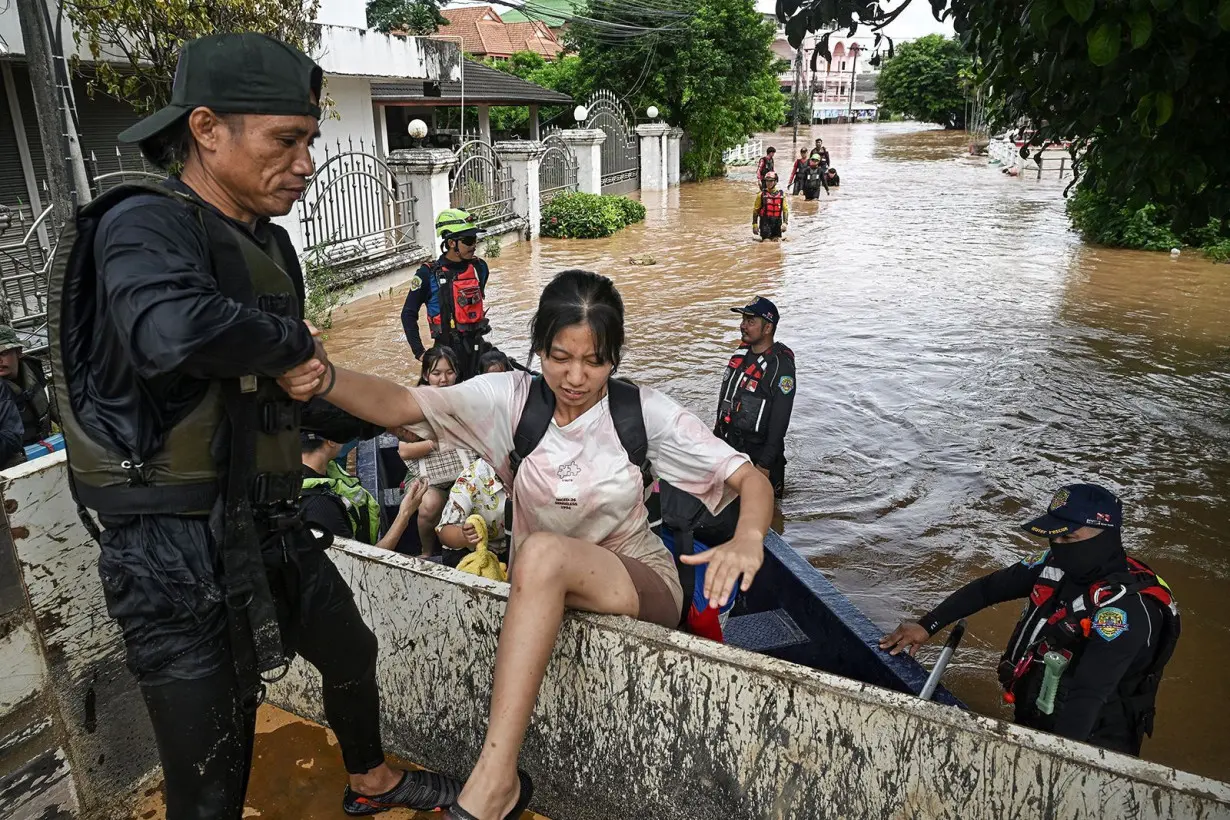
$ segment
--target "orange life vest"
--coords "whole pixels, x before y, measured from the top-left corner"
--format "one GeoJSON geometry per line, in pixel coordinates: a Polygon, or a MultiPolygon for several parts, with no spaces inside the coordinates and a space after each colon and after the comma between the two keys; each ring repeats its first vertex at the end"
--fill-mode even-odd
{"type": "Polygon", "coordinates": [[[762,200],[760,214],[761,218],[772,219],[781,219],[783,212],[784,193],[779,190],[762,192],[762,200]]]}
{"type": "Polygon", "coordinates": [[[439,335],[443,329],[442,320],[447,314],[450,318],[450,329],[463,332],[479,329],[485,319],[485,309],[481,282],[472,263],[459,273],[453,273],[444,266],[437,262],[429,264],[429,268],[437,283],[437,295],[441,309],[438,314],[429,318],[433,336],[439,335]]]}

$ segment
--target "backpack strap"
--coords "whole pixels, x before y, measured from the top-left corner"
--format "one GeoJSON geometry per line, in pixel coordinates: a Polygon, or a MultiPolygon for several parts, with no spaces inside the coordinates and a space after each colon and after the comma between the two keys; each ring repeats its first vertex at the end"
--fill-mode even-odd
{"type": "Polygon", "coordinates": [[[608,382],[608,395],[611,415],[619,439],[628,455],[629,461],[640,469],[646,487],[652,483],[651,467],[648,456],[648,441],[639,389],[636,385],[621,379],[611,378],[608,382]]]}

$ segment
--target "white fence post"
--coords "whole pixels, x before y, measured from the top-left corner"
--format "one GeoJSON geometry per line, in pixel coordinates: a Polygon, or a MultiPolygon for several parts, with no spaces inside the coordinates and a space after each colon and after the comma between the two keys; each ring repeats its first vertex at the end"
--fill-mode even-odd
{"type": "Polygon", "coordinates": [[[388,164],[400,184],[404,182],[410,184],[414,197],[412,212],[418,227],[417,235],[419,244],[430,251],[435,251],[435,218],[439,212],[450,207],[450,194],[449,173],[457,166],[457,159],[453,152],[446,149],[402,149],[390,152],[388,164]]]}
{"type": "Polygon", "coordinates": [[[601,129],[571,129],[558,132],[560,137],[572,151],[578,162],[578,190],[585,193],[602,194],[602,175],[601,148],[608,135],[601,129]]]}
{"type": "Polygon", "coordinates": [[[512,181],[514,214],[527,220],[527,239],[539,236],[541,221],[539,169],[545,147],[542,142],[529,140],[498,141],[493,147],[502,164],[509,169],[512,181]]]}
{"type": "Polygon", "coordinates": [[[640,186],[642,190],[665,190],[668,185],[666,136],[672,127],[661,123],[649,123],[636,126],[636,131],[640,138],[640,186]]]}
{"type": "Polygon", "coordinates": [[[680,164],[681,160],[680,154],[682,137],[684,133],[681,128],[675,127],[670,130],[667,136],[667,184],[669,188],[680,184],[681,174],[680,164]]]}

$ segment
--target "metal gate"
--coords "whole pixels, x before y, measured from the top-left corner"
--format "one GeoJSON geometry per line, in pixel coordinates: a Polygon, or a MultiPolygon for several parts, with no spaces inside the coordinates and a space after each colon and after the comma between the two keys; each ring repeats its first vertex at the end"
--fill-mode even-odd
{"type": "Polygon", "coordinates": [[[539,170],[540,205],[544,206],[560,194],[578,191],[578,161],[566,142],[556,132],[547,135],[542,141],[545,151],[541,159],[539,170]]]}
{"type": "Polygon", "coordinates": [[[601,128],[606,134],[606,139],[601,147],[602,193],[627,193],[639,189],[640,165],[639,139],[634,130],[635,116],[629,105],[608,90],[598,90],[590,98],[586,105],[587,113],[585,128],[601,128]]]}
{"type": "Polygon", "coordinates": [[[366,150],[362,139],[357,150],[351,141],[344,149],[339,140],[333,150],[326,144],[324,160],[318,167],[303,195],[300,215],[306,246],[316,252],[321,260],[333,264],[355,264],[379,258],[417,244],[417,227],[413,215],[414,194],[406,181],[399,182],[381,157],[366,150]]]}
{"type": "Polygon", "coordinates": [[[13,208],[0,206],[0,321],[13,327],[22,341],[25,353],[38,353],[46,349],[47,342],[46,323],[48,279],[58,231],[52,219],[52,207],[47,207],[36,217],[27,206],[13,208]],[[42,237],[50,236],[50,244],[44,244],[42,237]]]}
{"type": "Polygon", "coordinates": [[[482,229],[508,220],[513,217],[513,194],[511,174],[500,162],[492,147],[476,139],[462,144],[456,152],[458,164],[453,174],[450,186],[450,200],[452,207],[461,209],[470,213],[474,223],[482,229]]]}

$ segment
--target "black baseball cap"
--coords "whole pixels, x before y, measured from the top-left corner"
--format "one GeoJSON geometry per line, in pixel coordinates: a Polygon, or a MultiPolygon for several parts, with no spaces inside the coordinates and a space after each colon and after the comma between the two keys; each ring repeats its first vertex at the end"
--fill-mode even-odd
{"type": "Polygon", "coordinates": [[[1060,488],[1053,496],[1046,513],[1022,525],[1022,529],[1032,535],[1047,537],[1066,535],[1086,525],[1106,529],[1119,529],[1122,524],[1122,503],[1116,495],[1101,486],[1093,484],[1072,484],[1060,488]]]}
{"type": "Polygon", "coordinates": [[[750,316],[755,316],[766,320],[775,325],[779,323],[779,313],[773,302],[761,296],[757,296],[749,305],[739,308],[731,308],[731,311],[740,314],[750,316]]]}
{"type": "Polygon", "coordinates": [[[125,143],[140,143],[160,134],[199,107],[207,107],[219,113],[241,113],[279,115],[307,115],[318,119],[321,114],[319,103],[324,71],[303,52],[270,36],[254,33],[209,35],[186,43],[181,48],[174,79],[170,104],[122,132],[117,139],[125,143]]]}

